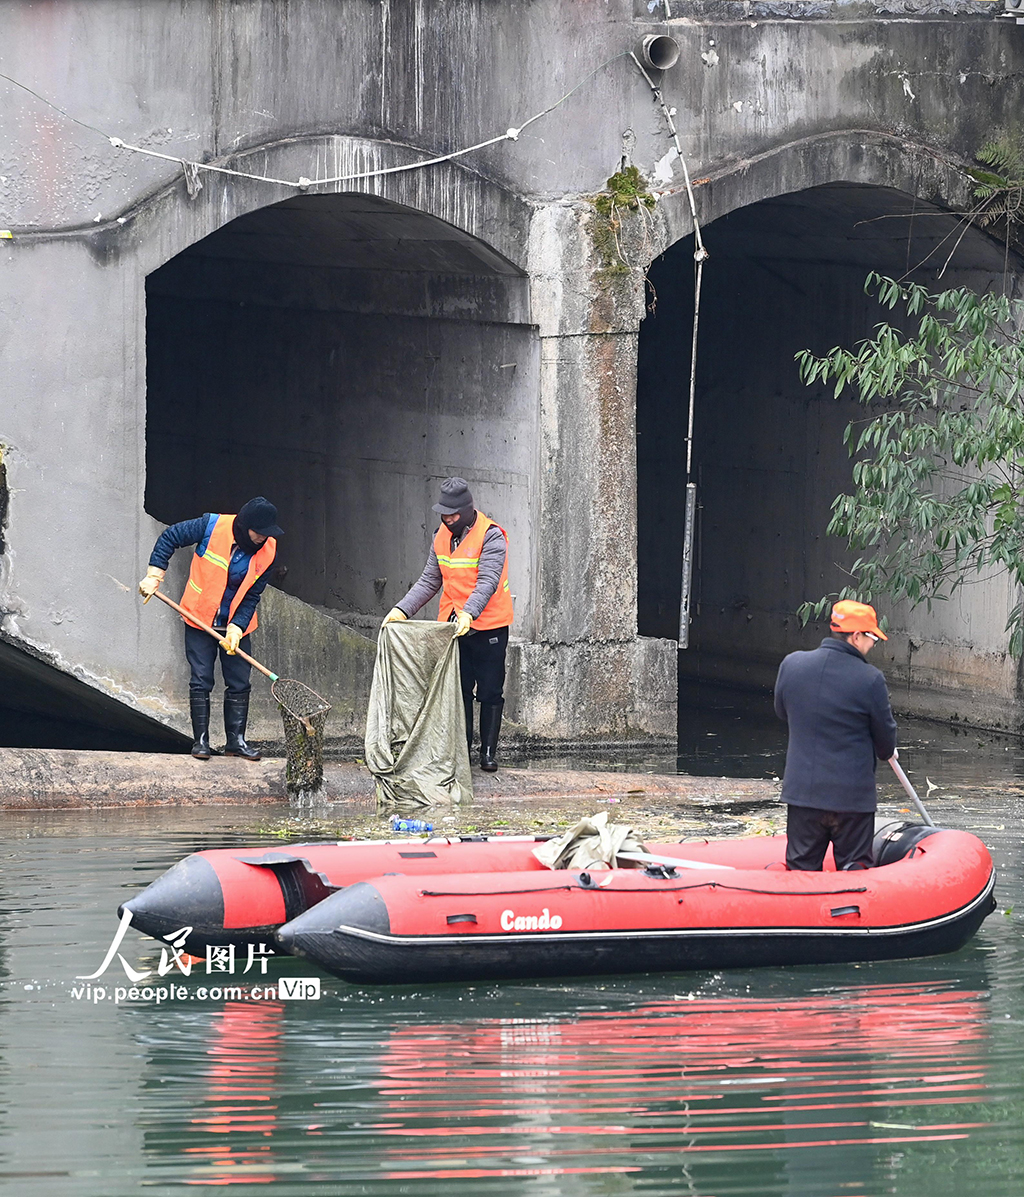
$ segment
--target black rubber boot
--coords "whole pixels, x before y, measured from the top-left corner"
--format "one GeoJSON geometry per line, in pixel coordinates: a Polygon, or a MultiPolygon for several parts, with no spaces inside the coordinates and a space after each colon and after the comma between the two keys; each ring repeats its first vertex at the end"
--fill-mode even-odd
{"type": "Polygon", "coordinates": [[[197,759],[204,761],[217,754],[211,747],[209,737],[210,703],[210,696],[208,692],[202,691],[190,691],[190,711],[194,740],[190,754],[197,759]]]}
{"type": "Polygon", "coordinates": [[[467,698],[464,694],[465,717],[467,738],[467,746],[470,757],[472,753],[474,732],[474,701],[472,695],[467,698]]]}
{"type": "Polygon", "coordinates": [[[249,700],[249,693],[240,694],[227,692],[224,699],[224,721],[227,740],[225,755],[239,757],[251,761],[261,761],[261,754],[246,743],[244,733],[246,728],[249,700]]]}
{"type": "Polygon", "coordinates": [[[481,743],[480,766],[483,771],[490,772],[497,771],[498,766],[495,759],[495,755],[502,717],[503,703],[480,705],[480,737],[481,743]]]}

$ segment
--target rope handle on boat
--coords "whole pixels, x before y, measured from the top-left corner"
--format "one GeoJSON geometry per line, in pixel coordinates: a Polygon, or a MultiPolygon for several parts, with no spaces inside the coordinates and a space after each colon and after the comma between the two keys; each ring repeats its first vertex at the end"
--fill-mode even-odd
{"type": "Polygon", "coordinates": [[[722,888],[727,890],[769,896],[792,897],[815,896],[832,896],[868,892],[868,887],[864,886],[838,890],[820,891],[804,891],[797,893],[791,891],[767,890],[732,885],[717,881],[708,881],[680,886],[667,886],[660,890],[654,891],[630,887],[619,888],[578,885],[564,885],[501,891],[437,891],[421,890],[419,895],[433,897],[465,897],[518,896],[536,893],[582,890],[598,893],[612,893],[641,894],[653,892],[675,892],[703,888],[722,888]]]}

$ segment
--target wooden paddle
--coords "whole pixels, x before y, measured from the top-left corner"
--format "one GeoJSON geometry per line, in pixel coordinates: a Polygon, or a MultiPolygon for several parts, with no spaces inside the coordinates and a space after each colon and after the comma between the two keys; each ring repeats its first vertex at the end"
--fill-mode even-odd
{"type": "MultiPolygon", "coordinates": [[[[310,737],[314,737],[317,733],[311,721],[314,716],[327,713],[330,709],[330,703],[310,687],[294,679],[282,678],[238,647],[236,654],[270,679],[272,683],[272,693],[280,706],[301,723],[310,737]],[[280,686],[289,693],[283,694],[276,688],[280,686]]],[[[173,600],[156,589],[154,595],[193,624],[208,633],[220,643],[224,640],[222,634],[198,619],[173,600]]]]}
{"type": "MultiPolygon", "coordinates": [[[[163,594],[160,590],[156,590],[153,595],[175,610],[193,624],[213,636],[218,642],[222,642],[224,637],[212,627],[199,620],[192,614],[188,612],[176,602],[163,594]]],[[[279,677],[268,668],[239,648],[235,653],[240,657],[265,675],[273,682],[279,681],[279,677]]]]}

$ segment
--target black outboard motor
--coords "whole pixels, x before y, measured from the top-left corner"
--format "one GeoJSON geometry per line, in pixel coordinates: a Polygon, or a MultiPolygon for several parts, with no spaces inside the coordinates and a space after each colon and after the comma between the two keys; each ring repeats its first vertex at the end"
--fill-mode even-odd
{"type": "Polygon", "coordinates": [[[874,867],[887,865],[903,859],[923,840],[941,830],[940,828],[919,823],[900,822],[880,818],[876,820],[872,851],[874,867]]]}

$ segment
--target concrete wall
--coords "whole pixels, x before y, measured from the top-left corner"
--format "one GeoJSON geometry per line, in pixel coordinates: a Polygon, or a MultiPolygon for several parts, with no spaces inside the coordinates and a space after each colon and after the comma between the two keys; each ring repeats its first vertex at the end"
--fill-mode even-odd
{"type": "MultiPolygon", "coordinates": [[[[782,654],[814,645],[828,628],[801,628],[794,612],[802,601],[840,590],[856,555],[825,533],[833,498],[852,486],[850,456],[842,437],[847,425],[870,415],[850,397],[835,398],[831,387],[804,387],[794,357],[803,348],[822,355],[836,345],[854,346],[882,320],[900,320],[863,291],[869,268],[939,288],[965,285],[981,291],[1004,285],[1004,251],[989,238],[901,192],[846,184],[815,188],[742,208],[706,226],[706,239],[716,250],[705,274],[694,443],[694,472],[700,505],[690,650],[680,656],[680,672],[687,677],[769,687],[782,654]]],[[[640,631],[669,636],[678,620],[686,423],[693,293],[692,238],[676,244],[649,272],[657,303],[641,331],[638,421],[640,500],[640,631]]],[[[1012,598],[1005,583],[970,586],[953,604],[892,612],[894,638],[874,655],[883,662],[901,708],[1009,724],[1016,701],[1016,668],[1006,654],[1003,630],[1012,598]]],[[[1005,285],[1015,295],[1020,287],[1021,259],[1009,255],[1005,285]]]]}
{"type": "MultiPolygon", "coordinates": [[[[147,512],[168,523],[205,510],[232,510],[246,495],[269,494],[287,531],[279,552],[289,571],[282,588],[311,604],[383,616],[421,573],[437,518],[431,511],[440,480],[454,473],[469,478],[479,507],[501,521],[518,550],[532,541],[530,507],[538,359],[536,331],[527,324],[526,279],[508,263],[472,256],[470,240],[453,241],[451,227],[388,204],[354,196],[310,196],[237,220],[155,271],[147,280],[147,512]]],[[[519,632],[528,634],[531,556],[519,550],[510,559],[510,586],[524,600],[519,632]]]]}
{"type": "MultiPolygon", "coordinates": [[[[517,520],[515,714],[538,735],[669,733],[673,727],[675,646],[664,639],[637,638],[635,407],[637,337],[643,314],[646,264],[692,231],[680,173],[660,108],[627,54],[644,33],[671,31],[681,44],[680,66],[663,78],[706,221],[769,197],[839,181],[894,188],[954,208],[966,195],[956,166],[1015,111],[1024,59],[1019,30],[993,19],[993,5],[673,3],[671,23],[643,0],[9,0],[4,6],[4,70],[76,117],[79,125],[7,82],[0,89],[6,163],[1,177],[0,437],[11,496],[0,561],[0,611],[10,641],[43,653],[54,666],[172,728],[183,728],[179,634],[166,612],[143,609],[126,590],[139,575],[163,518],[215,505],[198,492],[224,481],[212,446],[191,458],[192,481],[147,483],[147,277],[232,222],[304,193],[296,186],[209,174],[191,196],[177,164],[111,146],[102,133],[169,155],[285,180],[345,177],[306,193],[365,194],[444,223],[484,265],[456,297],[470,298],[469,312],[392,305],[400,264],[368,307],[288,299],[295,277],[275,262],[272,284],[259,237],[228,272],[164,289],[150,314],[163,321],[159,359],[183,383],[157,397],[163,416],[204,406],[211,416],[232,414],[248,396],[268,422],[299,395],[303,435],[281,443],[281,490],[301,513],[291,526],[315,526],[316,489],[295,462],[313,445],[312,477],[336,467],[340,447],[358,440],[358,465],[343,462],[321,547],[295,554],[296,590],[370,607],[373,579],[407,582],[424,547],[431,473],[462,464],[497,518],[517,520]],[[658,209],[643,224],[624,222],[625,270],[609,269],[606,238],[587,198],[624,160],[636,162],[654,180],[658,209]],[[361,517],[351,519],[353,497],[367,492],[401,534],[379,564],[361,560],[361,517]],[[443,357],[446,407],[406,422],[408,396],[425,394],[427,370],[419,355],[443,357]],[[379,397],[374,421],[356,430],[353,388],[329,370],[331,347],[341,347],[360,387],[379,397]],[[503,140],[453,162],[366,177],[501,135],[557,103],[550,114],[503,140]],[[486,317],[493,279],[526,279],[529,299],[486,317]],[[311,351],[301,364],[267,343],[281,328],[311,351]],[[474,421],[468,465],[452,447],[455,425],[474,421]],[[389,372],[387,356],[371,351],[394,329],[402,370],[389,372]],[[223,380],[228,370],[229,411],[216,412],[214,388],[189,379],[223,380]],[[255,285],[258,311],[241,314],[233,287],[255,285]],[[517,370],[495,386],[487,367],[498,353],[517,370]],[[389,461],[383,488],[367,481],[373,456],[389,461]],[[202,336],[231,351],[200,354],[202,336]]],[[[282,671],[301,675],[306,648],[299,637],[282,646],[282,671]]]]}

